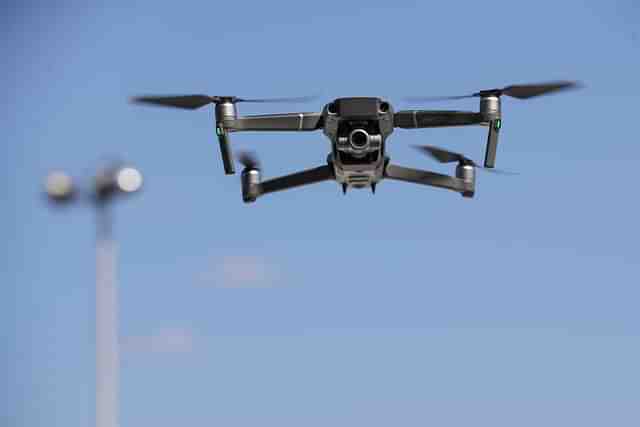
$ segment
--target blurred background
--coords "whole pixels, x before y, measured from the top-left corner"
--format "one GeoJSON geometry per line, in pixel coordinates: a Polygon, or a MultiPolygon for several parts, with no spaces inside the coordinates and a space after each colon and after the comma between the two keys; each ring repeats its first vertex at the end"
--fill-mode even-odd
{"type": "MultiPolygon", "coordinates": [[[[351,426],[355,425],[636,426],[640,424],[640,342],[638,224],[638,107],[640,99],[640,9],[636,1],[499,2],[337,1],[316,2],[108,2],[5,2],[1,13],[3,174],[1,221],[3,230],[0,313],[6,388],[0,424],[10,426],[85,426],[94,424],[95,220],[92,209],[50,209],[42,194],[43,179],[51,169],[63,168],[86,182],[105,158],[122,158],[138,166],[146,179],[140,195],[115,207],[120,308],[121,426],[351,426]],[[386,181],[376,191],[351,191],[344,197],[335,182],[266,196],[250,206],[242,203],[238,176],[224,176],[215,133],[212,107],[193,112],[130,105],[129,96],[150,93],[198,93],[260,97],[322,95],[310,105],[238,105],[241,114],[316,110],[338,96],[382,96],[399,109],[415,107],[401,101],[407,95],[456,95],[509,84],[573,78],[586,84],[585,89],[527,101],[505,98],[497,167],[521,172],[517,177],[478,173],[476,199],[469,200],[447,191],[386,181]]],[[[330,141],[319,133],[249,133],[232,135],[234,152],[249,148],[260,154],[265,178],[324,164],[330,141]]],[[[395,163],[445,172],[452,170],[415,153],[411,144],[434,144],[482,160],[487,129],[474,127],[416,131],[396,130],[387,147],[395,163]]],[[[416,107],[476,110],[476,99],[416,107]]]]}

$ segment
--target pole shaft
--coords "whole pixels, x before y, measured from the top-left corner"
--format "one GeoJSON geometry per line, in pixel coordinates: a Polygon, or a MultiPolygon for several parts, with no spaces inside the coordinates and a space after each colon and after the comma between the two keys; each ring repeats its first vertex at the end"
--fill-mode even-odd
{"type": "Polygon", "coordinates": [[[118,427],[118,421],[119,354],[118,349],[118,318],[116,268],[117,247],[110,234],[110,216],[106,206],[99,206],[98,211],[98,230],[96,246],[96,427],[118,427]]]}

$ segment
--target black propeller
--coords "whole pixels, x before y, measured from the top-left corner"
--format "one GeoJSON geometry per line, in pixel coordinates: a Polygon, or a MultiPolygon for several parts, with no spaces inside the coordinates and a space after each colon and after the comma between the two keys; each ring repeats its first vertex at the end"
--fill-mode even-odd
{"type": "Polygon", "coordinates": [[[300,103],[312,101],[316,96],[293,97],[283,98],[267,98],[263,99],[249,98],[241,98],[233,96],[211,96],[198,94],[196,95],[160,96],[142,96],[134,97],[130,100],[135,103],[148,104],[187,109],[196,109],[212,103],[230,102],[235,103],[239,102],[258,103],[300,103]]]}
{"type": "Polygon", "coordinates": [[[238,159],[243,166],[248,169],[260,169],[260,164],[258,159],[255,153],[251,152],[244,151],[239,154],[238,159]]]}
{"type": "Polygon", "coordinates": [[[441,148],[426,145],[422,146],[415,145],[414,148],[442,163],[458,162],[464,165],[469,165],[494,173],[506,175],[517,175],[517,173],[493,168],[486,168],[477,164],[472,160],[461,154],[445,150],[441,148]]]}
{"type": "Polygon", "coordinates": [[[573,81],[552,81],[548,82],[529,84],[512,85],[501,88],[484,90],[468,95],[436,97],[409,97],[405,100],[412,102],[424,102],[446,100],[454,100],[493,95],[498,96],[504,95],[519,99],[526,99],[563,90],[573,89],[581,87],[580,83],[573,81]]]}

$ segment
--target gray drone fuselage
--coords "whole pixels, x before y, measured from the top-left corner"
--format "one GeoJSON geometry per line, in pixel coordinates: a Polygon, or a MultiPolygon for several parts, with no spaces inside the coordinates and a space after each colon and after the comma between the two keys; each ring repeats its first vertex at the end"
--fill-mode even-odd
{"type": "Polygon", "coordinates": [[[323,132],[332,141],[332,151],[329,159],[334,168],[335,180],[344,185],[355,188],[368,188],[375,184],[383,178],[385,162],[385,145],[387,137],[393,132],[393,109],[389,103],[378,98],[362,97],[340,98],[324,106],[322,111],[323,123],[323,132]]]}
{"type": "Polygon", "coordinates": [[[494,170],[498,140],[502,126],[501,95],[519,99],[527,99],[563,90],[581,87],[576,81],[554,81],[542,83],[511,85],[460,96],[415,98],[416,101],[447,100],[479,98],[479,111],[439,110],[407,110],[395,111],[387,101],[376,97],[348,97],[338,98],[325,105],[321,111],[238,116],[236,104],[242,102],[301,102],[309,98],[286,98],[254,99],[231,96],[212,96],[199,94],[163,96],[141,96],[133,98],[133,102],[192,110],[215,103],[216,132],[225,175],[235,174],[234,159],[229,140],[230,133],[252,131],[282,131],[305,132],[322,130],[331,142],[331,151],[324,165],[262,181],[260,165],[256,157],[244,152],[238,159],[244,168],[241,174],[242,194],[244,202],[251,203],[263,195],[326,181],[338,181],[345,193],[348,188],[370,188],[374,192],[379,181],[386,179],[451,190],[467,198],[475,197],[475,169],[494,170]],[[440,163],[457,163],[454,176],[421,169],[415,169],[393,164],[386,154],[386,141],[395,128],[417,129],[460,126],[483,126],[488,128],[483,166],[460,154],[432,146],[415,147],[440,163]]]}
{"type": "Polygon", "coordinates": [[[324,166],[264,181],[258,163],[251,161],[245,164],[241,177],[243,200],[250,203],[262,195],[295,187],[333,179],[340,184],[344,193],[349,188],[370,188],[375,192],[377,183],[385,178],[454,190],[465,197],[473,197],[475,190],[475,164],[460,157],[454,177],[427,171],[407,168],[392,164],[386,153],[386,141],[395,128],[410,129],[449,126],[480,125],[490,125],[490,136],[495,130],[495,142],[499,128],[491,126],[491,120],[500,118],[499,100],[495,95],[481,99],[479,112],[407,110],[395,112],[388,101],[375,97],[352,97],[338,98],[325,105],[320,112],[308,112],[242,116],[238,115],[235,103],[231,97],[221,97],[216,106],[217,132],[226,174],[234,173],[232,158],[228,142],[228,132],[251,131],[313,131],[322,130],[331,142],[331,151],[324,166]]]}

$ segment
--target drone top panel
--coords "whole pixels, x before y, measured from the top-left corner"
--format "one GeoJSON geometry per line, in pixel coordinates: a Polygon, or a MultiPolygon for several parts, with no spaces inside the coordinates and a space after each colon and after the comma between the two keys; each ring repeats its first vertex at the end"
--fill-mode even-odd
{"type": "Polygon", "coordinates": [[[380,101],[378,98],[368,97],[354,97],[350,98],[340,98],[335,101],[337,114],[343,118],[360,119],[375,118],[378,116],[380,109],[380,101]]]}

